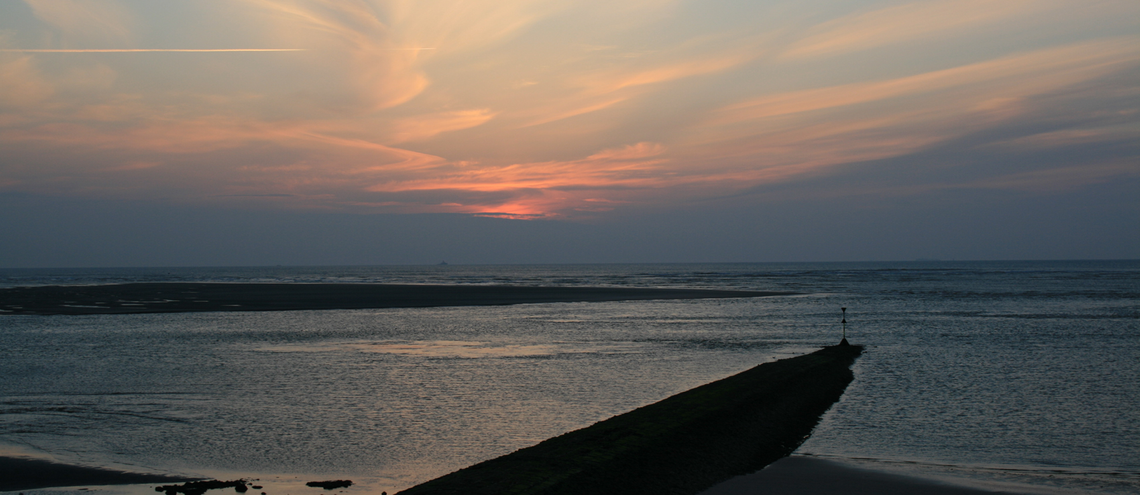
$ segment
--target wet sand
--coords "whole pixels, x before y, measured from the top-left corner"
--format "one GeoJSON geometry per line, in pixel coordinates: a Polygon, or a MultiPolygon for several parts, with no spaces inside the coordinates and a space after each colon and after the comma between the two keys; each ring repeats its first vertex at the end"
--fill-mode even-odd
{"type": "Polygon", "coordinates": [[[588,287],[459,286],[455,285],[325,284],[183,283],[132,283],[110,285],[21,287],[0,289],[0,314],[51,315],[70,315],[250,311],[361,309],[503,305],[538,303],[758,297],[793,294],[785,292],[679,289],[588,287]]]}
{"type": "MultiPolygon", "coordinates": [[[[794,456],[779,460],[755,473],[736,477],[703,491],[698,495],[863,495],[896,494],[953,495],[976,495],[1017,492],[990,491],[948,484],[933,480],[862,469],[832,461],[807,457],[794,456]]],[[[12,491],[59,487],[110,486],[114,485],[181,483],[192,479],[160,475],[132,473],[75,466],[24,458],[0,457],[0,491],[12,491]]]]}
{"type": "Polygon", "coordinates": [[[135,473],[63,464],[37,459],[10,457],[0,457],[0,491],[11,491],[53,487],[118,485],[150,483],[175,483],[191,480],[188,478],[162,475],[135,473]]]}
{"type": "Polygon", "coordinates": [[[892,494],[956,495],[975,495],[1013,492],[990,491],[949,484],[934,480],[862,469],[832,461],[807,457],[792,456],[778,461],[755,473],[733,478],[699,494],[704,495],[869,495],[892,494]]]}

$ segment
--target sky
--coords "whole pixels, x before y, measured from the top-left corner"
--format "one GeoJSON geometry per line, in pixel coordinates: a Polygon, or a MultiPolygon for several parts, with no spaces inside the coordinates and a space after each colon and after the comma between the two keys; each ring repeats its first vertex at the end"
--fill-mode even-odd
{"type": "Polygon", "coordinates": [[[0,0],[0,267],[297,265],[348,264],[858,261],[932,259],[1140,259],[1140,1],[1046,0],[812,1],[714,0],[0,0]]]}

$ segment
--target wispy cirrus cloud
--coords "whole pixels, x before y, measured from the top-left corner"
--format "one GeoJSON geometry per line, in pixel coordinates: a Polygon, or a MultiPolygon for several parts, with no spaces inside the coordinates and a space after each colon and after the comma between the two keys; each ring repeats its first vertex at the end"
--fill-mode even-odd
{"type": "Polygon", "coordinates": [[[425,140],[449,132],[466,129],[482,125],[495,117],[497,113],[487,108],[462,110],[448,111],[413,116],[392,120],[387,123],[388,128],[382,132],[386,143],[393,144],[425,140]]]}
{"type": "MultiPolygon", "coordinates": [[[[155,196],[207,202],[220,198],[264,199],[279,205],[393,212],[448,212],[521,218],[596,216],[609,209],[660,206],[723,197],[751,188],[820,178],[871,161],[921,155],[965,136],[995,134],[974,144],[992,156],[1131,139],[1128,122],[1099,122],[1105,106],[1126,111],[1140,57],[1140,38],[1120,28],[1134,8],[1123,2],[1095,2],[1082,9],[1049,0],[988,4],[975,0],[872,2],[852,14],[796,4],[719,4],[711,7],[670,0],[637,1],[281,0],[180,4],[196,21],[211,20],[208,37],[188,29],[168,36],[160,8],[132,1],[28,0],[34,27],[0,40],[0,180],[6,189],[51,193],[155,196]],[[1065,36],[1044,36],[1077,9],[1082,19],[1114,21],[1106,32],[1068,27],[1065,36]],[[1058,128],[1009,131],[1049,122],[1058,128]],[[1102,83],[1112,91],[1078,89],[1102,83]],[[955,50],[970,43],[986,49],[955,50]]],[[[1018,170],[1003,182],[973,170],[954,187],[1023,183],[1059,175],[1018,170]]],[[[1089,158],[1097,167],[1122,161],[1089,158]]]]}
{"type": "MultiPolygon", "coordinates": [[[[724,39],[719,37],[683,43],[662,49],[651,56],[628,57],[619,64],[614,64],[603,69],[587,69],[561,83],[571,93],[570,99],[546,101],[544,106],[531,107],[518,115],[523,121],[519,128],[546,124],[603,110],[654,91],[655,86],[702,76],[710,76],[740,67],[764,55],[768,49],[764,46],[767,36],[749,36],[742,39],[724,39]]],[[[593,47],[584,47],[592,51],[593,47]]]]}
{"type": "Polygon", "coordinates": [[[1099,76],[1140,61],[1140,37],[1123,37],[1063,46],[1003,57],[988,61],[881,81],[864,82],[784,93],[757,98],[724,108],[714,123],[720,124],[830,109],[889,99],[989,84],[988,88],[976,88],[991,94],[979,98],[977,91],[963,98],[978,101],[1001,94],[1006,98],[1016,98],[1054,89],[1099,76]]]}
{"type": "Polygon", "coordinates": [[[305,61],[321,69],[337,75],[326,87],[349,94],[349,99],[329,100],[344,110],[371,111],[396,106],[418,95],[428,84],[427,76],[416,66],[421,54],[431,50],[408,49],[422,47],[418,44],[399,46],[390,27],[383,22],[376,8],[361,0],[339,2],[271,0],[246,0],[276,14],[279,21],[275,27],[281,39],[292,38],[319,53],[305,61]]]}
{"type": "Polygon", "coordinates": [[[610,209],[607,205],[627,202],[620,198],[607,198],[608,192],[625,189],[654,189],[670,185],[670,181],[662,175],[660,165],[668,161],[662,156],[667,149],[659,143],[638,143],[618,148],[603,150],[581,159],[491,166],[461,163],[441,163],[424,177],[385,181],[369,187],[369,191],[381,193],[421,193],[435,191],[464,191],[495,194],[476,195],[476,201],[442,204],[435,211],[478,214],[515,218],[560,217],[582,212],[593,213],[610,209]]]}
{"type": "Polygon", "coordinates": [[[952,38],[977,27],[990,25],[1038,11],[1046,3],[1039,0],[1011,0],[995,3],[982,0],[937,0],[920,2],[908,2],[880,9],[869,8],[868,11],[847,15],[809,28],[806,35],[792,44],[780,56],[786,58],[801,58],[839,55],[917,40],[929,40],[933,38],[952,38]]]}
{"type": "Polygon", "coordinates": [[[694,126],[684,142],[695,151],[691,159],[702,157],[707,162],[722,163],[725,170],[734,169],[735,180],[753,183],[783,181],[818,173],[826,167],[904,155],[1014,120],[1032,111],[1031,99],[1140,65],[1140,38],[1124,37],[1040,50],[977,63],[888,80],[855,83],[769,95],[729,105],[709,114],[708,120],[694,126]]]}
{"type": "Polygon", "coordinates": [[[135,21],[128,8],[118,0],[23,0],[32,10],[37,18],[61,32],[65,43],[97,42],[108,43],[127,43],[133,38],[132,25],[135,21]]]}

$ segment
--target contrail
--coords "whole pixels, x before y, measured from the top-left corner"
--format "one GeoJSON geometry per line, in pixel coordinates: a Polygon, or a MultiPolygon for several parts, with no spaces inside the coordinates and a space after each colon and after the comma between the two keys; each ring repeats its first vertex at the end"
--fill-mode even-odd
{"type": "MultiPolygon", "coordinates": [[[[308,49],[298,48],[231,48],[229,49],[0,49],[0,52],[19,53],[129,53],[152,52],[182,52],[203,53],[226,52],[291,52],[308,51],[308,49]]],[[[437,48],[416,47],[411,48],[391,48],[386,50],[398,51],[399,50],[434,50],[437,48]]]]}
{"type": "Polygon", "coordinates": [[[0,49],[0,52],[41,53],[125,53],[148,52],[289,52],[306,51],[306,49],[294,48],[284,48],[280,49],[274,48],[233,48],[231,49],[0,49]]]}

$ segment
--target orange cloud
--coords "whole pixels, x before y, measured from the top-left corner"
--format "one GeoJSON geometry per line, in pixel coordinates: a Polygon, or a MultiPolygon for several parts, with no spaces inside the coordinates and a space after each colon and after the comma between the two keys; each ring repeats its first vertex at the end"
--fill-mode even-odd
{"type": "Polygon", "coordinates": [[[456,111],[440,112],[401,119],[391,123],[390,128],[383,133],[387,142],[394,144],[427,139],[443,133],[475,127],[483,124],[494,118],[498,114],[488,108],[456,111]]]}
{"type": "Polygon", "coordinates": [[[520,128],[531,127],[558,121],[603,110],[627,100],[627,97],[619,97],[617,98],[611,98],[598,102],[591,102],[587,103],[583,106],[577,99],[560,106],[564,107],[562,108],[544,108],[537,112],[528,112],[531,113],[540,113],[543,115],[517,127],[520,128]],[[564,108],[570,106],[572,108],[564,108]]]}
{"type": "Polygon", "coordinates": [[[620,74],[612,75],[609,81],[604,80],[593,83],[598,87],[598,91],[609,92],[620,90],[625,88],[660,83],[679,79],[720,72],[737,66],[756,57],[757,53],[744,50],[735,50],[720,56],[697,59],[664,65],[634,72],[630,74],[620,74]]]}
{"type": "Polygon", "coordinates": [[[653,173],[665,160],[659,156],[665,149],[657,143],[639,143],[619,149],[602,151],[584,159],[561,162],[556,161],[516,164],[499,167],[485,167],[475,166],[441,169],[436,177],[380,184],[370,187],[371,191],[403,191],[437,189],[459,189],[471,191],[496,191],[526,189],[552,189],[578,187],[610,187],[624,185],[640,185],[660,181],[653,173]]]}
{"type": "Polygon", "coordinates": [[[441,207],[444,211],[485,214],[515,218],[560,216],[572,211],[600,211],[599,203],[621,204],[621,199],[598,198],[599,190],[619,188],[654,188],[666,186],[670,183],[659,166],[667,161],[662,155],[667,150],[659,143],[638,143],[621,148],[603,150],[580,160],[514,164],[496,167],[492,166],[441,164],[423,177],[387,181],[368,187],[368,191],[394,193],[450,190],[483,193],[508,193],[502,199],[471,204],[459,203],[441,207]]]}

